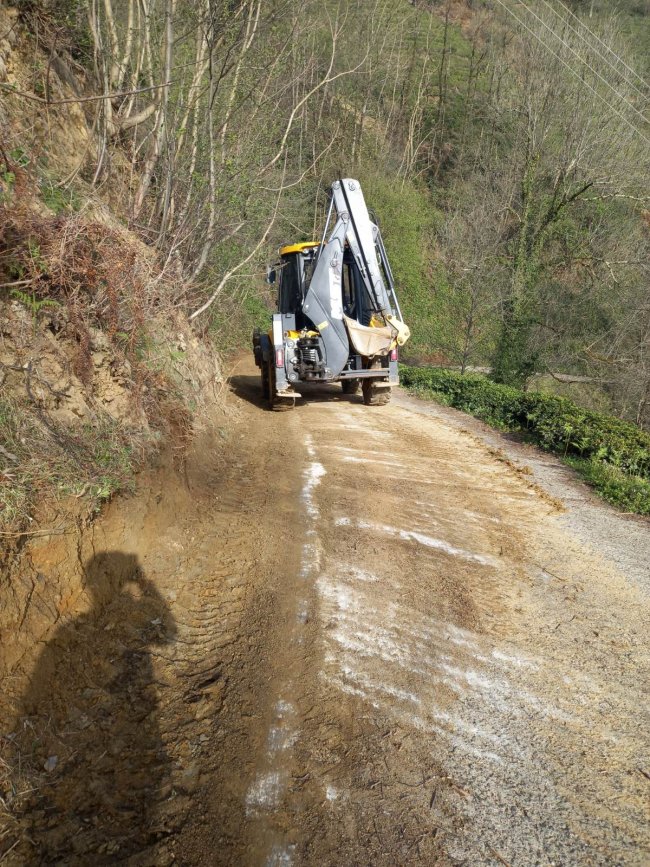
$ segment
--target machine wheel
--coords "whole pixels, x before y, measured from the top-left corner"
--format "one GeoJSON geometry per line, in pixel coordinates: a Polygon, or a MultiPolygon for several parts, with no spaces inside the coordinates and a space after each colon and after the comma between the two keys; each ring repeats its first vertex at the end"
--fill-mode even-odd
{"type": "Polygon", "coordinates": [[[269,400],[269,370],[267,365],[262,361],[261,372],[261,388],[262,398],[267,401],[269,400]]]}
{"type": "Polygon", "coordinates": [[[275,381],[275,368],[272,360],[268,360],[266,367],[267,391],[266,396],[268,408],[272,411],[275,407],[276,401],[276,396],[275,392],[276,388],[275,381]]]}
{"type": "Polygon", "coordinates": [[[360,379],[343,379],[341,382],[343,394],[354,395],[359,392],[360,384],[360,379]]]}
{"type": "Polygon", "coordinates": [[[382,383],[383,387],[378,387],[380,384],[374,379],[369,378],[364,379],[362,388],[364,404],[368,406],[381,406],[385,405],[390,401],[391,393],[391,389],[382,383]]]}
{"type": "Polygon", "coordinates": [[[295,408],[295,396],[288,397],[284,396],[278,396],[276,392],[276,384],[275,367],[271,359],[264,369],[266,370],[266,379],[268,384],[267,388],[266,399],[269,410],[274,411],[285,411],[295,408]]]}

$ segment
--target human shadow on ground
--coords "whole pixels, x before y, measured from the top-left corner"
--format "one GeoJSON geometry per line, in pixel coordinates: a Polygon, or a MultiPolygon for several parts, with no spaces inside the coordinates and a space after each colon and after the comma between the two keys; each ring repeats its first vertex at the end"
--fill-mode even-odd
{"type": "Polygon", "coordinates": [[[170,641],[176,633],[175,624],[166,602],[141,570],[136,556],[110,550],[92,557],[84,569],[86,588],[92,603],[90,610],[61,626],[40,653],[25,696],[17,735],[24,755],[33,768],[33,793],[23,808],[35,862],[72,864],[121,863],[152,845],[162,832],[157,826],[157,805],[165,795],[165,786],[170,774],[170,761],[164,750],[160,728],[158,689],[155,681],[150,649],[170,641]]]}

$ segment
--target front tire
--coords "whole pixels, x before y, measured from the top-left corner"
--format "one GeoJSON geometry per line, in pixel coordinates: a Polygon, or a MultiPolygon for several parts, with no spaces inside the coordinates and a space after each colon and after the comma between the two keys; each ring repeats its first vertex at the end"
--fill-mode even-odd
{"type": "Polygon", "coordinates": [[[359,392],[360,384],[360,379],[345,379],[341,381],[342,389],[343,393],[347,395],[354,395],[359,392]]]}

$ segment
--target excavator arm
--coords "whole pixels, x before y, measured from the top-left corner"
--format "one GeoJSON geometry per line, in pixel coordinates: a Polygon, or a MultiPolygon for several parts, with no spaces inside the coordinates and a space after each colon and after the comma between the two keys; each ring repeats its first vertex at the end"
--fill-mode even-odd
{"type": "Polygon", "coordinates": [[[325,352],[327,379],[334,379],[340,374],[348,360],[351,343],[354,350],[365,357],[385,355],[396,345],[403,345],[409,337],[409,329],[402,321],[389,266],[379,228],[370,218],[359,182],[353,179],[340,179],[331,186],[332,201],[324,234],[326,238],[332,210],[336,210],[336,221],[330,237],[322,244],[302,309],[320,334],[325,352]],[[345,317],[343,307],[342,282],[343,259],[346,245],[352,253],[365,287],[372,316],[369,325],[345,317]],[[382,276],[382,265],[386,281],[382,276]]]}

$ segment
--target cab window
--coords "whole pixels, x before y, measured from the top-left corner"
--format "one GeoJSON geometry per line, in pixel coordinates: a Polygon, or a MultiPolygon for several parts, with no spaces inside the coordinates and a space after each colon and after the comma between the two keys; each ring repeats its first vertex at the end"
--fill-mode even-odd
{"type": "Polygon", "coordinates": [[[302,299],[300,284],[299,263],[297,254],[292,256],[283,257],[281,271],[279,287],[279,311],[282,313],[294,313],[301,309],[302,299]]]}

